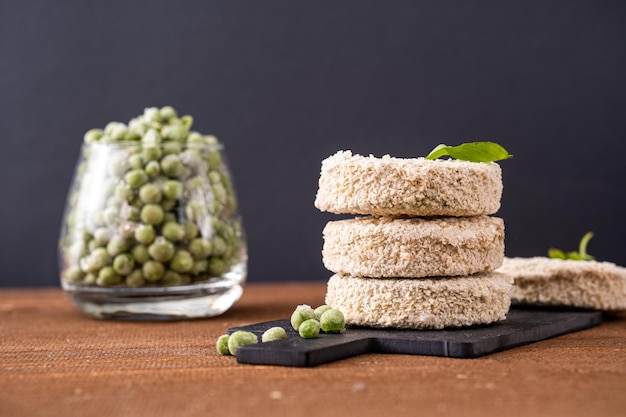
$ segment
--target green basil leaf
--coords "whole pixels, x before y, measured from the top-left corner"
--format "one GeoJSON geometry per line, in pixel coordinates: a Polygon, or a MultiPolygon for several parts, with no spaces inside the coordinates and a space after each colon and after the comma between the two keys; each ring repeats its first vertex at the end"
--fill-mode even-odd
{"type": "Polygon", "coordinates": [[[593,232],[587,232],[583,237],[579,245],[579,253],[582,259],[587,260],[592,260],[595,258],[587,253],[587,246],[589,241],[593,236],[593,232]]]}
{"type": "Polygon", "coordinates": [[[549,258],[562,259],[567,259],[567,257],[563,251],[559,249],[555,248],[549,248],[548,253],[549,258]]]}
{"type": "Polygon", "coordinates": [[[439,158],[443,156],[445,156],[449,155],[448,150],[450,147],[444,144],[441,144],[437,146],[426,156],[426,159],[430,159],[431,160],[439,158]]]}
{"type": "Polygon", "coordinates": [[[493,142],[470,142],[455,146],[450,146],[441,144],[434,148],[425,158],[429,160],[433,160],[445,156],[449,156],[455,159],[473,162],[493,162],[506,159],[513,157],[505,148],[498,144],[493,142]]]}
{"type": "Polygon", "coordinates": [[[583,260],[583,259],[578,252],[574,251],[571,251],[567,253],[567,259],[574,260],[583,260]]]}
{"type": "Polygon", "coordinates": [[[593,236],[593,232],[587,232],[580,241],[579,246],[579,251],[571,251],[566,253],[559,249],[553,248],[549,248],[548,253],[549,258],[559,259],[580,260],[595,260],[595,258],[586,252],[588,243],[593,236]]]}

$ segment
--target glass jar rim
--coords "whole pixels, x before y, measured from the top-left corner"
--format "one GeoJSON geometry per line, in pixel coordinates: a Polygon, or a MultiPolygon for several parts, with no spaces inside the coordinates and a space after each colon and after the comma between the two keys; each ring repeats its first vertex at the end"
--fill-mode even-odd
{"type": "Polygon", "coordinates": [[[169,141],[164,141],[157,143],[145,143],[139,140],[135,141],[123,140],[125,141],[105,141],[83,142],[83,147],[100,146],[107,147],[130,148],[136,147],[143,148],[159,148],[166,147],[169,145],[179,145],[184,148],[189,149],[201,149],[215,151],[220,151],[224,149],[224,146],[221,142],[213,143],[169,141]]]}

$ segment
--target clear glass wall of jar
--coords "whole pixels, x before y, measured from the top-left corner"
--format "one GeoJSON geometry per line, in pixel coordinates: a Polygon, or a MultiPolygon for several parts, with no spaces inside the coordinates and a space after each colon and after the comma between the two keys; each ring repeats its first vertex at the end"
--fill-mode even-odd
{"type": "Polygon", "coordinates": [[[222,146],[219,142],[207,143],[167,142],[152,144],[130,141],[126,142],[96,142],[84,143],[68,195],[59,244],[60,277],[62,286],[76,306],[88,315],[98,318],[129,319],[179,319],[208,317],[222,314],[240,297],[247,273],[247,249],[242,220],[238,212],[236,195],[222,146]]]}

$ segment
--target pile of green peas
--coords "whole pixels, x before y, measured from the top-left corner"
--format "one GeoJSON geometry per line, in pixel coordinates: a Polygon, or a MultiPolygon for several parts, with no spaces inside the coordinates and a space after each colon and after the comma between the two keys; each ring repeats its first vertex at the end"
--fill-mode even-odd
{"type": "Polygon", "coordinates": [[[160,108],[149,108],[128,123],[111,122],[103,129],[91,129],[84,135],[83,160],[78,167],[61,240],[62,278],[65,283],[107,287],[112,286],[138,287],[184,285],[222,276],[236,265],[245,262],[245,246],[241,223],[237,213],[237,203],[228,170],[222,159],[221,146],[216,137],[191,131],[193,120],[191,116],[179,117],[174,108],[168,106],[160,108]]]}
{"type": "MultiPolygon", "coordinates": [[[[258,343],[258,338],[254,333],[242,330],[234,331],[231,335],[226,334],[219,337],[216,343],[217,352],[223,355],[231,355],[236,356],[236,352],[239,347],[258,343]]],[[[281,327],[272,327],[264,332],[261,337],[261,342],[264,343],[288,338],[285,330],[281,327]]]]}
{"type": "Polygon", "coordinates": [[[292,314],[290,320],[293,329],[297,331],[302,338],[315,338],[319,336],[320,331],[327,333],[338,333],[344,330],[345,326],[345,318],[342,312],[339,310],[327,305],[322,305],[314,309],[308,305],[298,305],[292,314]]]}
{"type": "MultiPolygon", "coordinates": [[[[322,305],[314,309],[308,305],[303,304],[296,307],[290,319],[291,326],[297,331],[300,337],[307,339],[317,338],[320,332],[329,333],[339,333],[345,330],[345,319],[343,313],[339,310],[327,305],[322,305]]],[[[234,331],[231,335],[226,334],[219,336],[216,342],[216,349],[219,354],[236,356],[236,352],[239,347],[258,343],[258,338],[254,333],[242,330],[234,331]]],[[[289,338],[284,328],[277,326],[268,329],[261,335],[261,342],[264,343],[289,338]]]]}

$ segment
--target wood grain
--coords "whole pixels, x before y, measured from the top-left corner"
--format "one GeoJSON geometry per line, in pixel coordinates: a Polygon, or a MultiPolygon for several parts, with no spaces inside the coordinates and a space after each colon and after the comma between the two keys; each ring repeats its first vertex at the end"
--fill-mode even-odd
{"type": "Polygon", "coordinates": [[[249,284],[240,301],[223,316],[204,320],[173,322],[119,322],[90,320],[75,309],[58,289],[0,289],[0,416],[71,416],[102,415],[129,416],[231,416],[242,415],[267,416],[381,416],[560,416],[625,416],[626,405],[626,316],[605,317],[600,326],[474,359],[464,359],[411,355],[367,354],[311,368],[300,368],[238,364],[234,358],[217,355],[214,346],[217,337],[231,327],[287,317],[297,304],[323,304],[325,288],[324,283],[249,284]]]}

